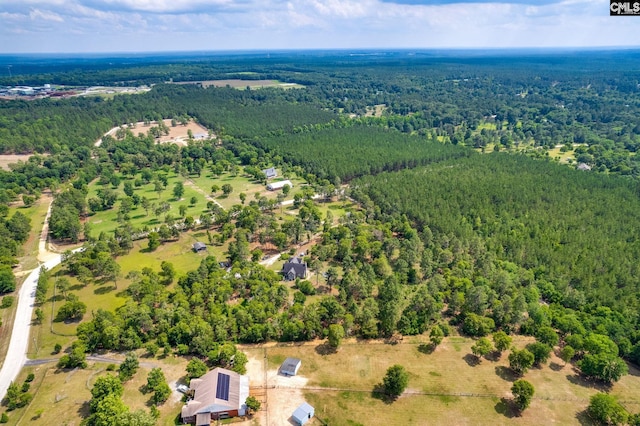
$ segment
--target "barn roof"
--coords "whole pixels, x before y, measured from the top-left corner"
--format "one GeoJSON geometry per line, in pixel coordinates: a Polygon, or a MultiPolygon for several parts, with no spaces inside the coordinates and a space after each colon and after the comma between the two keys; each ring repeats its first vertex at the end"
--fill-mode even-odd
{"type": "Polygon", "coordinates": [[[190,388],[194,393],[194,397],[183,406],[182,411],[182,418],[191,417],[203,413],[214,413],[235,410],[241,410],[249,393],[248,382],[247,376],[243,376],[233,371],[220,368],[216,368],[199,378],[191,380],[190,388]]]}
{"type": "Polygon", "coordinates": [[[276,177],[277,175],[276,169],[272,167],[264,170],[263,171],[263,172],[267,178],[276,177]]]}
{"type": "Polygon", "coordinates": [[[193,244],[193,249],[197,251],[206,249],[206,245],[204,243],[200,242],[197,242],[193,244]]]}

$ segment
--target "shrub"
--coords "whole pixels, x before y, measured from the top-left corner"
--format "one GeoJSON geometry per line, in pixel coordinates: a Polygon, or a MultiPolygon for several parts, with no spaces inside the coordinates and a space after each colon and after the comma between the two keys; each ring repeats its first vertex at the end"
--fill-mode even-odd
{"type": "Polygon", "coordinates": [[[14,301],[14,297],[12,296],[6,296],[2,298],[2,301],[0,305],[0,308],[8,308],[12,306],[14,301]]]}

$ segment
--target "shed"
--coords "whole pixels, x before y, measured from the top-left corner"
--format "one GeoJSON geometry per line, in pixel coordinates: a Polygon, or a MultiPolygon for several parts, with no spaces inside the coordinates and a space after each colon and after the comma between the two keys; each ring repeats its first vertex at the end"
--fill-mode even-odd
{"type": "Polygon", "coordinates": [[[292,420],[297,424],[302,426],[307,422],[313,417],[315,412],[314,407],[305,402],[296,409],[292,415],[292,420]]]}
{"type": "Polygon", "coordinates": [[[271,191],[273,191],[281,189],[285,186],[293,187],[293,185],[290,180],[285,180],[281,181],[273,182],[267,185],[267,189],[271,191]]]}
{"type": "Polygon", "coordinates": [[[297,358],[288,357],[283,363],[280,368],[280,373],[287,376],[293,376],[297,375],[297,373],[301,366],[301,360],[297,358]]]}
{"type": "Polygon", "coordinates": [[[192,247],[195,252],[205,251],[207,248],[205,244],[201,242],[195,242],[192,247]]]}

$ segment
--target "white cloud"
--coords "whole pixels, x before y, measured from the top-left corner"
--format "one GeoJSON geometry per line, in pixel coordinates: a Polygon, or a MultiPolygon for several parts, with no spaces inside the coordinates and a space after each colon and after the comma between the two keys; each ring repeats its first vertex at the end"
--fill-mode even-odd
{"type": "Polygon", "coordinates": [[[64,21],[62,17],[56,13],[46,10],[32,9],[29,15],[32,20],[44,20],[58,22],[62,22],[64,21]]]}
{"type": "Polygon", "coordinates": [[[82,50],[111,51],[133,50],[202,49],[356,48],[381,47],[439,48],[446,47],[524,47],[620,45],[635,43],[640,32],[640,18],[609,17],[607,0],[548,0],[538,1],[512,0],[511,4],[505,0],[460,2],[431,0],[410,0],[394,2],[378,0],[0,0],[0,35],[10,35],[20,31],[28,33],[31,37],[7,38],[0,50],[36,51],[44,45],[63,51],[82,50]]]}

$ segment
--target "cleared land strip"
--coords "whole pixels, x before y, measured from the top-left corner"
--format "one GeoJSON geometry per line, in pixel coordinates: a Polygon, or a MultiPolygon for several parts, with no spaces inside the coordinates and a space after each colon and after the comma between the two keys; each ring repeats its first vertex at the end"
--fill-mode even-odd
{"type": "MultiPolygon", "coordinates": [[[[381,392],[376,392],[371,389],[341,388],[337,387],[306,386],[272,385],[268,385],[266,389],[282,389],[299,390],[315,392],[325,392],[329,391],[338,392],[351,392],[383,395],[381,392]]],[[[503,395],[466,392],[451,392],[447,393],[437,392],[431,392],[415,390],[405,390],[401,396],[422,396],[447,397],[487,398],[488,399],[501,398],[503,395]]],[[[541,396],[536,396],[534,395],[532,399],[552,401],[558,401],[579,402],[588,404],[590,399],[586,398],[557,397],[541,396]]],[[[640,401],[624,400],[618,400],[623,404],[629,404],[640,405],[640,401]]],[[[261,385],[254,388],[264,389],[261,385]]]]}

